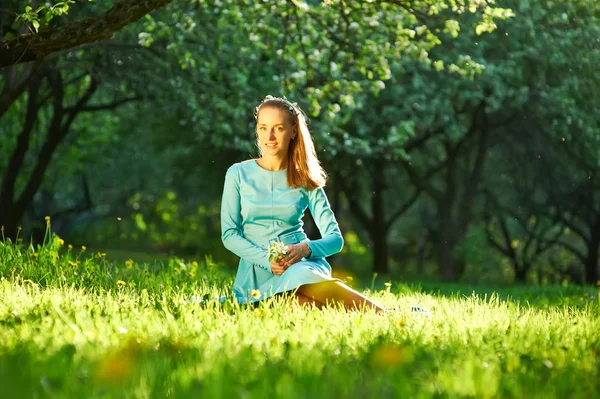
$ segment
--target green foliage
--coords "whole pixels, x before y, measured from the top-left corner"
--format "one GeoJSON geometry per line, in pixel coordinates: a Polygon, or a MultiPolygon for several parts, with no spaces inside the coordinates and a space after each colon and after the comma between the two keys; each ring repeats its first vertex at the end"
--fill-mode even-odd
{"type": "Polygon", "coordinates": [[[231,267],[234,267],[233,256],[222,247],[218,220],[219,216],[218,200],[206,205],[195,201],[184,201],[178,198],[175,192],[166,190],[155,194],[151,192],[136,192],[127,199],[125,207],[117,214],[99,218],[92,223],[75,226],[67,238],[85,243],[94,243],[94,246],[118,249],[132,249],[154,251],[163,251],[179,254],[198,254],[213,253],[219,260],[227,260],[231,267]]]}
{"type": "MultiPolygon", "coordinates": [[[[30,23],[36,33],[41,27],[48,26],[52,19],[59,16],[68,14],[70,6],[69,5],[77,2],[73,0],[65,0],[52,5],[48,3],[40,6],[35,10],[30,6],[25,6],[25,12],[18,15],[16,20],[17,22],[21,21],[30,23]]],[[[91,2],[92,0],[87,0],[91,2]]]]}

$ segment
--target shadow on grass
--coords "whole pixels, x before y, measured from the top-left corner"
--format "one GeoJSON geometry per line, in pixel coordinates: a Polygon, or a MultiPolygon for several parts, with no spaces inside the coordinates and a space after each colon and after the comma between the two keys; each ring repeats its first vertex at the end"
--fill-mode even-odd
{"type": "Polygon", "coordinates": [[[570,306],[584,308],[590,306],[600,307],[600,300],[598,296],[600,287],[568,285],[548,285],[500,284],[496,285],[464,283],[454,283],[430,281],[401,282],[400,294],[404,289],[410,292],[418,292],[432,296],[450,298],[462,298],[476,296],[483,299],[488,299],[495,295],[502,301],[511,301],[515,303],[541,308],[560,306],[570,306]]]}
{"type": "Polygon", "coordinates": [[[583,308],[591,305],[600,309],[600,286],[560,285],[495,284],[481,283],[456,283],[434,280],[407,280],[401,281],[383,276],[378,276],[369,280],[365,278],[354,278],[346,283],[359,290],[369,290],[373,292],[387,289],[386,284],[391,284],[390,292],[397,295],[421,293],[435,297],[457,299],[475,297],[488,300],[493,297],[497,297],[500,301],[511,301],[517,304],[541,308],[569,306],[583,308]]]}

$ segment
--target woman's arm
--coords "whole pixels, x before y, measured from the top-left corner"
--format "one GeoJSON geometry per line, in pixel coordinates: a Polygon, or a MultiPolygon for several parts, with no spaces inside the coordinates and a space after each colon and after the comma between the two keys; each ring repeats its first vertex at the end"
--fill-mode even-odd
{"type": "Polygon", "coordinates": [[[243,235],[241,225],[240,179],[237,163],[229,168],[226,174],[221,206],[221,236],[224,246],[229,250],[241,258],[258,266],[266,270],[271,271],[271,263],[268,259],[268,255],[267,250],[260,247],[248,240],[243,235]]]}
{"type": "Polygon", "coordinates": [[[308,191],[308,207],[318,228],[322,238],[317,240],[308,241],[307,243],[311,251],[312,251],[308,258],[324,258],[338,253],[342,250],[344,242],[343,238],[334,214],[330,207],[328,200],[323,188],[320,188],[308,191]]]}

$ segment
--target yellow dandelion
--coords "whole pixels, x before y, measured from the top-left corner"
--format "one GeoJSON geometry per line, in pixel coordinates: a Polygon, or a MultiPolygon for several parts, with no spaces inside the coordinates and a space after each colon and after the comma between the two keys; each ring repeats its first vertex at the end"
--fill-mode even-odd
{"type": "Polygon", "coordinates": [[[18,244],[22,243],[23,241],[23,239],[21,238],[17,238],[17,240],[16,240],[18,244]]]}
{"type": "Polygon", "coordinates": [[[87,248],[86,246],[82,246],[81,248],[84,252],[87,248]]]}
{"type": "Polygon", "coordinates": [[[69,244],[68,247],[69,250],[73,249],[73,245],[69,244]]]}
{"type": "Polygon", "coordinates": [[[62,238],[58,238],[57,241],[60,246],[64,245],[65,243],[65,242],[62,238]]]}
{"type": "Polygon", "coordinates": [[[30,254],[30,257],[34,258],[38,257],[38,254],[34,252],[30,254]]]}
{"type": "Polygon", "coordinates": [[[196,273],[195,272],[191,272],[188,274],[192,277],[195,277],[196,275],[196,273]]]}
{"type": "Polygon", "coordinates": [[[198,267],[199,266],[197,262],[195,261],[193,261],[192,264],[193,267],[198,267]]]}
{"type": "Polygon", "coordinates": [[[78,263],[71,261],[68,262],[70,266],[75,267],[79,266],[78,265],[78,263]]]}
{"type": "Polygon", "coordinates": [[[51,219],[50,216],[46,216],[45,219],[47,223],[49,223],[51,219]]]}
{"type": "Polygon", "coordinates": [[[382,369],[386,369],[396,367],[409,361],[411,358],[406,348],[392,343],[383,343],[374,349],[371,355],[371,363],[375,368],[382,369]]]}
{"type": "Polygon", "coordinates": [[[398,321],[397,319],[396,325],[398,329],[402,329],[405,325],[405,321],[403,319],[399,319],[398,321]]]}
{"type": "Polygon", "coordinates": [[[131,269],[133,266],[134,261],[131,259],[130,259],[125,262],[127,268],[131,269]]]}
{"type": "Polygon", "coordinates": [[[260,291],[258,290],[252,290],[251,295],[251,297],[255,299],[259,299],[261,295],[260,296],[260,291]]]}
{"type": "Polygon", "coordinates": [[[115,353],[108,356],[101,360],[97,365],[94,373],[97,381],[104,384],[109,383],[109,384],[120,383],[127,380],[131,375],[134,369],[136,360],[132,353],[126,352],[115,353]]]}
{"type": "Polygon", "coordinates": [[[117,282],[117,286],[118,285],[122,286],[127,284],[126,282],[122,280],[118,280],[117,282]]]}

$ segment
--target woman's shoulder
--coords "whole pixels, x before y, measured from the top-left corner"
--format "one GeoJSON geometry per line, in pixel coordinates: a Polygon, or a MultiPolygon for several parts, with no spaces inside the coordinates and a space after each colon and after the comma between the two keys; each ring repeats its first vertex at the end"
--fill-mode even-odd
{"type": "Polygon", "coordinates": [[[238,163],[236,163],[242,167],[251,167],[255,165],[256,163],[256,159],[252,158],[238,163]]]}
{"type": "Polygon", "coordinates": [[[249,159],[247,160],[235,163],[228,168],[228,171],[243,170],[250,168],[254,166],[253,164],[256,164],[255,159],[249,159]]]}

